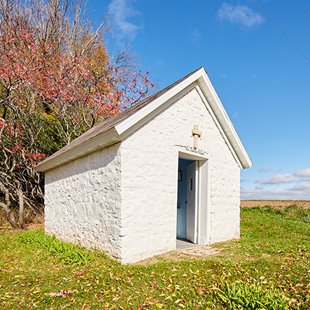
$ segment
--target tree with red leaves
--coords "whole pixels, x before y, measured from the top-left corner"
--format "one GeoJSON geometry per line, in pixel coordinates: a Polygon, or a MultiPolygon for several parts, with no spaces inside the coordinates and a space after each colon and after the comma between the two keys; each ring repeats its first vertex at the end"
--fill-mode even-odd
{"type": "Polygon", "coordinates": [[[0,0],[0,176],[0,206],[5,212],[8,222],[15,228],[23,228],[32,216],[42,214],[43,198],[42,175],[35,172],[33,168],[36,163],[65,145],[98,122],[114,115],[145,97],[152,85],[147,74],[142,74],[135,65],[129,62],[127,54],[123,51],[113,62],[109,57],[105,46],[104,35],[107,30],[105,21],[94,31],[84,17],[82,1],[58,0],[30,0],[26,1],[0,0]]]}

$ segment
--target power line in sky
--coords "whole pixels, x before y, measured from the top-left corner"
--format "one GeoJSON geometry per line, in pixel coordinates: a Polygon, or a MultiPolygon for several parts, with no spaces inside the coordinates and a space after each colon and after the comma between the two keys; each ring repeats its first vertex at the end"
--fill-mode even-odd
{"type": "Polygon", "coordinates": [[[310,17],[310,12],[301,0],[296,0],[296,1],[302,9],[307,16],[309,19],[310,17]]]}
{"type": "MultiPolygon", "coordinates": [[[[263,10],[262,6],[257,2],[259,1],[254,0],[253,2],[256,4],[260,11],[264,16],[272,25],[288,42],[302,55],[304,59],[310,63],[310,59],[306,53],[303,50],[296,42],[296,41],[292,39],[289,35],[273,18],[263,10]]],[[[296,0],[298,1],[300,0],[296,0]]]]}

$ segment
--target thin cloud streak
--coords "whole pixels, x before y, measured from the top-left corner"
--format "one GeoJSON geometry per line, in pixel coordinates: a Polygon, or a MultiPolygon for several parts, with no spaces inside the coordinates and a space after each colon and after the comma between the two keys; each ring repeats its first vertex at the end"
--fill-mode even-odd
{"type": "Polygon", "coordinates": [[[189,39],[190,37],[191,42],[196,43],[200,41],[202,36],[201,37],[201,33],[197,28],[193,28],[189,34],[189,39]]]}
{"type": "Polygon", "coordinates": [[[264,173],[273,171],[273,169],[268,167],[264,168],[262,168],[257,171],[260,173],[264,173]]]}
{"type": "Polygon", "coordinates": [[[273,184],[279,184],[292,183],[296,181],[296,178],[291,174],[281,174],[273,176],[271,178],[267,179],[259,179],[255,181],[255,183],[260,184],[266,184],[264,185],[273,184]]]}
{"type": "Polygon", "coordinates": [[[224,2],[217,12],[217,15],[220,21],[224,21],[229,22],[234,24],[238,24],[244,27],[251,28],[263,24],[265,20],[264,19],[262,15],[253,11],[252,9],[247,6],[243,6],[238,4],[234,6],[229,4],[229,3],[224,2]]]}

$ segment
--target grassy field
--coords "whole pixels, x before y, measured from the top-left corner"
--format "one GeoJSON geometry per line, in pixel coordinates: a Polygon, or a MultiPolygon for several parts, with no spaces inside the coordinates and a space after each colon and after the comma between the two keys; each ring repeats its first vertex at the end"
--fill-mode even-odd
{"type": "Polygon", "coordinates": [[[10,231],[0,233],[0,309],[7,309],[148,309],[308,309],[310,305],[309,291],[310,275],[310,210],[298,206],[277,208],[268,207],[242,208],[241,240],[222,243],[214,246],[220,250],[219,254],[202,259],[191,258],[175,260],[173,253],[169,259],[165,256],[157,258],[157,262],[152,264],[121,265],[102,254],[60,242],[51,237],[46,237],[40,229],[14,232],[10,231]]]}

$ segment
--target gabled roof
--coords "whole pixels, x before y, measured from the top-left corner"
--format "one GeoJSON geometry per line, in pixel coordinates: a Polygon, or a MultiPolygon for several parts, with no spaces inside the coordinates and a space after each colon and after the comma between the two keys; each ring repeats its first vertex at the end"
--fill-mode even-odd
{"type": "Polygon", "coordinates": [[[200,95],[205,99],[205,103],[210,107],[225,139],[236,158],[242,168],[249,168],[252,164],[250,159],[228,116],[204,69],[202,67],[187,75],[165,88],[141,101],[134,106],[127,109],[115,116],[103,122],[98,124],[40,163],[34,168],[38,171],[47,171],[81,157],[120,141],[132,131],[137,129],[137,124],[144,119],[147,119],[150,114],[158,109],[168,101],[191,85],[197,84],[201,93],[200,95]]]}

